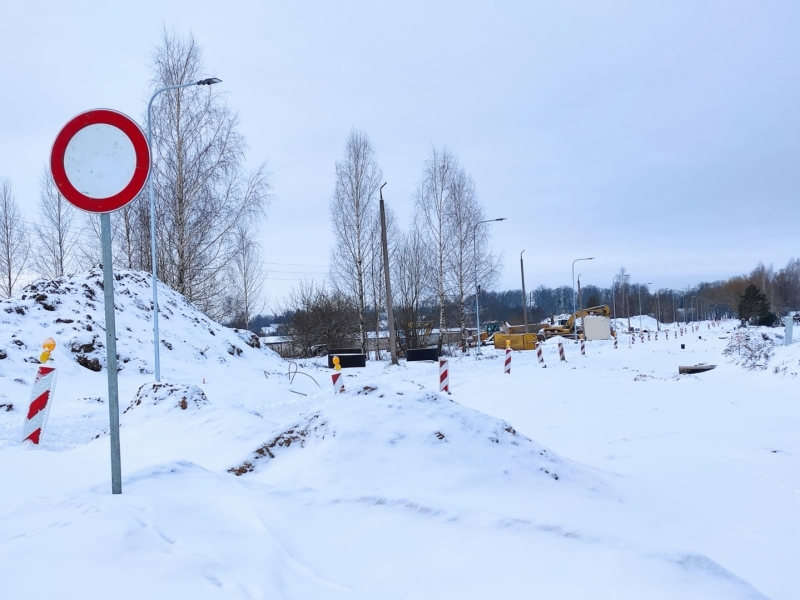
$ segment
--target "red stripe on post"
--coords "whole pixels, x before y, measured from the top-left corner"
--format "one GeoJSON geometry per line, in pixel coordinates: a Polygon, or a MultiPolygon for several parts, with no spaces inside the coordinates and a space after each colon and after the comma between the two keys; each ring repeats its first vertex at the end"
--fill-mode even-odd
{"type": "Polygon", "coordinates": [[[27,420],[31,420],[33,417],[46,408],[49,397],[51,391],[47,390],[33,401],[30,405],[29,411],[27,416],[27,420]]]}
{"type": "Polygon", "coordinates": [[[28,436],[23,441],[31,440],[33,443],[38,445],[40,441],[41,429],[42,428],[39,428],[34,431],[28,436]]]}

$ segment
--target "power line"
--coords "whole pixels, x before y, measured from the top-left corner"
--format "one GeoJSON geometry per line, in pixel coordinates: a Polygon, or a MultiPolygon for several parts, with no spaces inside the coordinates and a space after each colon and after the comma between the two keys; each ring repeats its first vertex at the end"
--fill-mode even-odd
{"type": "Polygon", "coordinates": [[[269,274],[270,273],[295,274],[310,275],[318,274],[319,275],[327,275],[328,273],[327,271],[323,272],[316,272],[294,271],[284,271],[268,269],[269,274]]]}
{"type": "MultiPolygon", "coordinates": [[[[266,279],[270,281],[307,281],[310,279],[306,278],[275,278],[267,276],[266,279]]],[[[312,282],[315,278],[311,278],[312,282]]],[[[326,278],[321,278],[324,279],[326,278]]]]}
{"type": "Polygon", "coordinates": [[[327,267],[330,265],[316,264],[308,264],[292,263],[288,263],[274,262],[264,261],[264,264],[272,264],[282,266],[293,266],[316,267],[327,267]]]}

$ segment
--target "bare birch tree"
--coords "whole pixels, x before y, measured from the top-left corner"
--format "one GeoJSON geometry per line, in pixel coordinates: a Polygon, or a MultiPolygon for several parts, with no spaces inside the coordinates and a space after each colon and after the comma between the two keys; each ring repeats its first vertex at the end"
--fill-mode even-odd
{"type": "Polygon", "coordinates": [[[79,223],[76,219],[78,210],[64,199],[58,191],[48,170],[46,168],[40,180],[40,191],[39,214],[33,225],[33,270],[45,278],[57,278],[80,267],[76,250],[80,240],[79,223]]]}
{"type": "Polygon", "coordinates": [[[30,244],[26,225],[21,215],[13,193],[11,180],[7,178],[0,178],[0,294],[9,299],[13,294],[14,288],[27,263],[30,244]]]}
{"type": "Polygon", "coordinates": [[[359,333],[362,349],[366,351],[366,313],[367,277],[372,258],[373,247],[371,240],[376,220],[376,202],[382,175],[375,159],[373,147],[365,132],[352,130],[347,139],[344,158],[336,163],[336,180],[334,193],[330,205],[331,219],[336,240],[331,262],[332,278],[339,289],[345,290],[355,298],[359,316],[359,333]]]}
{"type": "Polygon", "coordinates": [[[445,313],[446,307],[446,273],[447,265],[453,246],[449,230],[449,207],[452,179],[457,167],[457,159],[449,150],[433,147],[428,158],[425,162],[422,178],[418,186],[416,197],[416,209],[428,251],[433,256],[434,278],[439,306],[439,336],[438,349],[441,354],[446,325],[445,313]]]}
{"type": "Polygon", "coordinates": [[[233,315],[236,321],[242,325],[245,329],[249,329],[252,318],[262,310],[264,305],[264,299],[263,295],[266,275],[259,245],[255,238],[255,232],[252,225],[243,223],[238,226],[234,240],[233,258],[230,265],[229,272],[233,315]]]}
{"type": "MultiPolygon", "coordinates": [[[[223,97],[212,85],[202,89],[193,86],[160,94],[153,106],[153,176],[156,198],[157,262],[160,278],[214,319],[224,316],[226,291],[225,286],[226,269],[233,259],[236,245],[233,241],[239,224],[262,216],[270,200],[268,177],[263,165],[248,175],[243,168],[246,147],[245,138],[238,132],[239,119],[227,106],[223,97]]],[[[153,89],[198,81],[205,73],[201,47],[191,35],[183,39],[174,33],[165,32],[153,56],[153,89]]],[[[137,238],[149,242],[149,234],[137,238]]]]}
{"type": "MultiPolygon", "coordinates": [[[[102,240],[100,219],[100,215],[79,211],[77,215],[76,222],[79,229],[80,242],[76,246],[76,266],[82,270],[87,270],[102,263],[102,240]]],[[[112,225],[112,244],[114,244],[116,231],[115,225],[118,218],[116,212],[110,214],[112,225]]],[[[119,261],[115,260],[116,265],[119,261]]]]}
{"type": "Polygon", "coordinates": [[[447,206],[448,230],[453,249],[446,257],[446,280],[448,284],[448,291],[457,309],[462,347],[466,349],[467,339],[467,297],[475,292],[474,283],[476,277],[483,289],[491,288],[499,269],[499,258],[492,254],[488,247],[488,227],[476,228],[477,223],[485,219],[484,211],[477,198],[473,180],[460,165],[454,171],[451,179],[448,205],[447,206]]]}
{"type": "Polygon", "coordinates": [[[396,326],[405,333],[405,347],[410,348],[419,348],[422,340],[418,339],[418,324],[420,320],[420,308],[430,291],[436,288],[432,285],[430,276],[432,271],[427,256],[427,249],[418,227],[412,226],[409,231],[397,245],[396,250],[391,254],[394,258],[392,283],[393,287],[396,326]]]}
{"type": "Polygon", "coordinates": [[[123,268],[147,271],[151,270],[151,261],[149,227],[149,200],[141,196],[112,215],[112,240],[114,244],[115,264],[123,268]]]}

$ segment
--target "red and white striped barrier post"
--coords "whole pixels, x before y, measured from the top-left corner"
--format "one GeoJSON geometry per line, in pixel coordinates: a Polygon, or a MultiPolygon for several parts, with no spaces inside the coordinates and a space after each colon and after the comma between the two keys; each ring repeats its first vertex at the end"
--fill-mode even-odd
{"type": "Polygon", "coordinates": [[[666,330],[665,332],[666,340],[669,340],[669,330],[666,330]]]}
{"type": "Polygon", "coordinates": [[[40,357],[41,364],[38,368],[31,394],[28,410],[23,428],[22,441],[30,441],[34,444],[38,445],[49,414],[56,377],[56,368],[44,366],[50,357],[50,353],[55,349],[55,341],[49,337],[43,344],[43,351],[40,357]]]}
{"type": "Polygon", "coordinates": [[[449,388],[449,372],[448,361],[445,359],[439,359],[439,375],[440,391],[450,393],[449,388]]]}
{"type": "Polygon", "coordinates": [[[644,344],[644,333],[642,332],[640,332],[640,343],[644,344]]]}
{"type": "Polygon", "coordinates": [[[658,332],[657,330],[654,334],[655,340],[656,342],[658,339],[658,332]]]}
{"type": "Polygon", "coordinates": [[[636,338],[635,333],[631,333],[629,337],[629,345],[633,346],[634,345],[635,345],[636,338]]]}
{"type": "Polygon", "coordinates": [[[651,334],[649,330],[647,333],[647,340],[648,342],[651,341],[651,334]]]}
{"type": "Polygon", "coordinates": [[[560,339],[558,342],[558,350],[560,361],[565,361],[566,363],[565,353],[562,341],[560,339]]]}
{"type": "Polygon", "coordinates": [[[333,387],[334,394],[343,393],[344,391],[344,384],[343,377],[341,371],[340,360],[338,356],[334,356],[332,360],[334,367],[335,371],[332,375],[332,379],[333,387]]]}
{"type": "Polygon", "coordinates": [[[613,340],[613,347],[615,350],[618,349],[618,338],[615,336],[613,340]]]}
{"type": "Polygon", "coordinates": [[[582,338],[580,341],[580,351],[582,356],[586,356],[585,349],[585,340],[582,338]]]}
{"type": "Polygon", "coordinates": [[[511,345],[511,341],[506,339],[506,350],[504,368],[504,374],[511,374],[511,352],[512,354],[511,345]]]}
{"type": "Polygon", "coordinates": [[[537,343],[536,347],[537,357],[539,364],[544,365],[543,351],[542,350],[541,344],[537,343]]]}

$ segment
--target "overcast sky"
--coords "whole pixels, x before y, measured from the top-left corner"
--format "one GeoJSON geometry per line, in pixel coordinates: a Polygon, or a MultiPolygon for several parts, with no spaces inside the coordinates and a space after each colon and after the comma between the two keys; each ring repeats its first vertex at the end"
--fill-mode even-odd
{"type": "Polygon", "coordinates": [[[573,259],[593,255],[596,260],[576,266],[584,284],[608,285],[620,265],[632,272],[632,281],[677,287],[749,271],[760,260],[781,267],[800,252],[798,241],[800,169],[800,2],[605,1],[445,2],[406,0],[399,2],[245,2],[229,1],[46,2],[5,0],[0,8],[0,60],[3,85],[0,95],[0,176],[10,177],[26,216],[34,219],[42,171],[56,133],[73,115],[91,108],[110,107],[140,119],[147,97],[151,55],[164,27],[195,35],[203,47],[208,74],[222,78],[230,107],[239,112],[252,166],[267,161],[275,197],[262,233],[266,261],[270,261],[271,299],[280,300],[304,272],[321,280],[327,268],[332,238],[327,209],[334,185],[334,168],[351,127],[362,129],[372,138],[386,182],[385,197],[404,227],[411,226],[413,193],[431,143],[454,150],[474,178],[488,217],[507,217],[507,221],[491,225],[495,249],[505,257],[499,288],[519,287],[519,252],[525,250],[526,286],[570,284],[573,259]]]}

